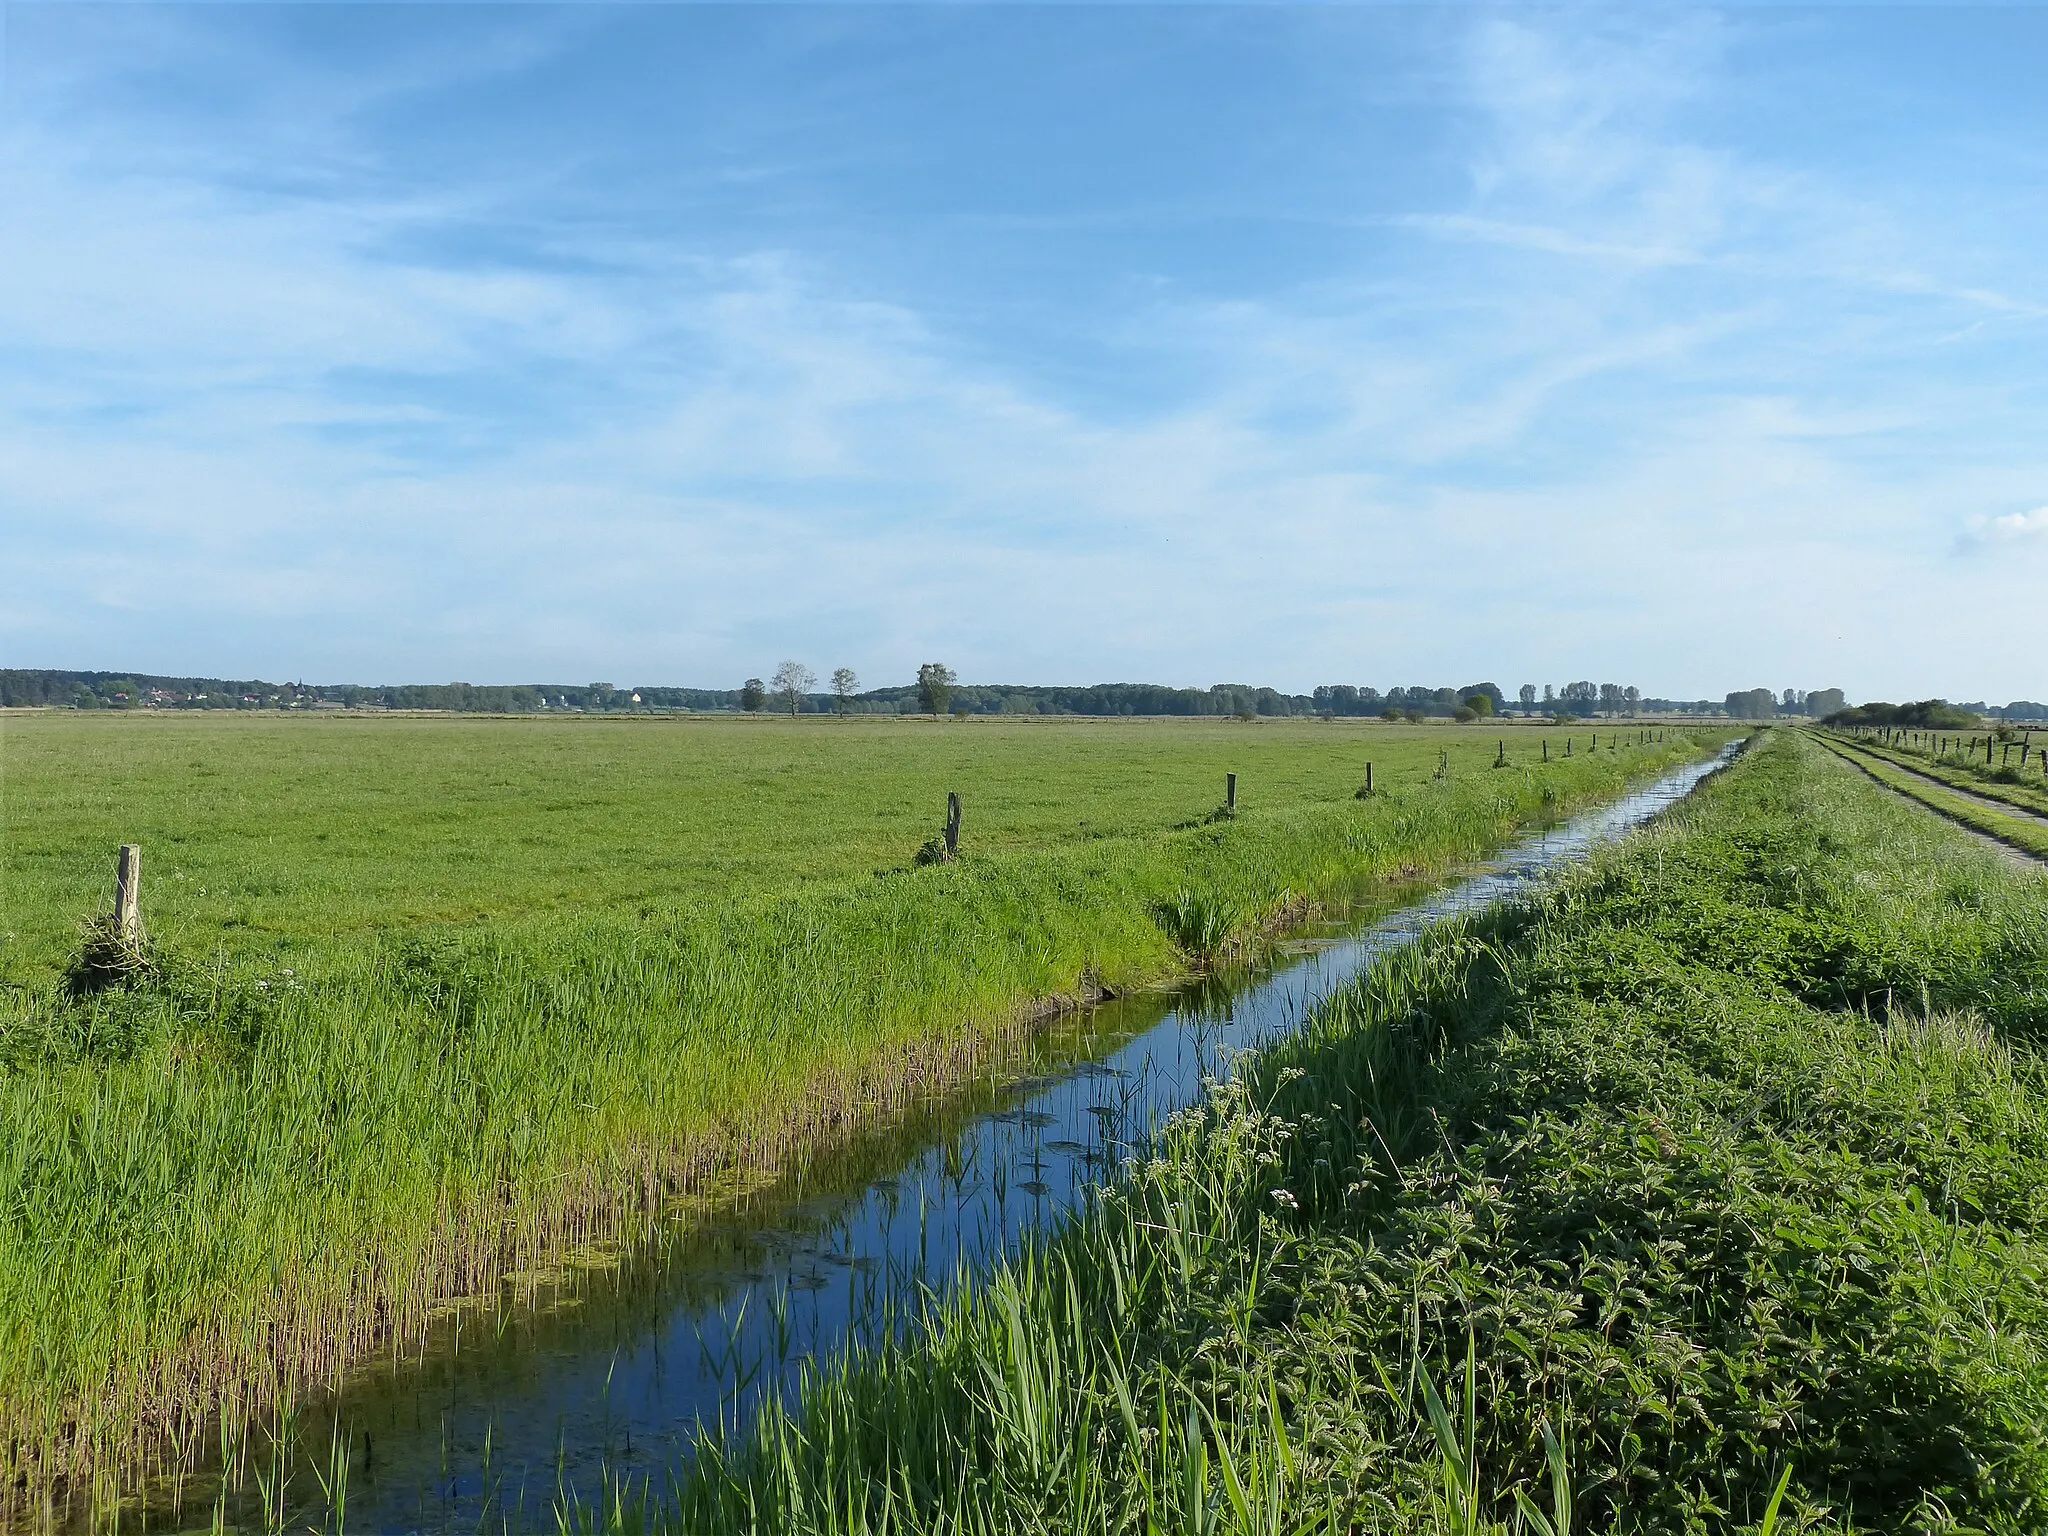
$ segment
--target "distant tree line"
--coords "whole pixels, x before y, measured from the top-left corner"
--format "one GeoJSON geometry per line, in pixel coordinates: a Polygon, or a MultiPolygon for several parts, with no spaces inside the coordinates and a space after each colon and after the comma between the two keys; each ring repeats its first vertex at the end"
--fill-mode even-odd
{"type": "Polygon", "coordinates": [[[1826,716],[1825,723],[1838,726],[1881,726],[1933,730],[1970,730],[1981,726],[1981,706],[1958,706],[1941,699],[1931,699],[1900,705],[1875,701],[1856,707],[1836,710],[1826,716]]]}
{"type": "MultiPolygon", "coordinates": [[[[1300,695],[1242,683],[1220,683],[1205,689],[1134,683],[1054,686],[960,683],[950,667],[927,662],[913,682],[862,691],[849,667],[832,672],[830,692],[813,691],[817,678],[801,662],[785,661],[767,684],[757,677],[729,690],[656,686],[621,688],[608,683],[479,685],[461,682],[378,686],[294,683],[51,669],[0,669],[0,707],[238,709],[370,709],[505,713],[779,711],[801,713],[1244,717],[1372,717],[1394,719],[1476,719],[1509,714],[1543,718],[1682,714],[1743,719],[1840,717],[1847,703],[1841,689],[1732,691],[1721,700],[1646,697],[1633,685],[1579,681],[1558,685],[1522,684],[1513,700],[1491,681],[1457,687],[1325,685],[1300,695]]],[[[2015,720],[2048,720],[2048,705],[2019,700],[2002,708],[1922,701],[1972,715],[2015,720]]],[[[1872,710],[1920,710],[1922,706],[1867,705],[1872,710]]]]}
{"type": "Polygon", "coordinates": [[[1725,701],[1725,712],[1733,719],[1768,719],[1778,716],[1824,717],[1835,714],[1846,706],[1846,697],[1841,689],[1822,689],[1809,692],[1787,688],[1781,697],[1764,688],[1729,693],[1725,701]]]}
{"type": "Polygon", "coordinates": [[[141,674],[40,669],[0,669],[0,707],[144,708],[149,707],[252,708],[299,696],[301,685],[211,678],[172,677],[141,674]]]}
{"type": "Polygon", "coordinates": [[[504,713],[542,712],[553,709],[595,711],[739,709],[739,690],[668,688],[621,689],[607,683],[480,685],[461,682],[380,686],[296,683],[49,669],[0,669],[0,707],[237,709],[352,708],[504,713]]]}

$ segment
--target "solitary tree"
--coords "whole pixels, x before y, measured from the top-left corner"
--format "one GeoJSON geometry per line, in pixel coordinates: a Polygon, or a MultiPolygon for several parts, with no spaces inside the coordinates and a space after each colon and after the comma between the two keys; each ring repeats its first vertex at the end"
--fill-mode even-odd
{"type": "Polygon", "coordinates": [[[781,705],[794,717],[800,712],[805,696],[816,681],[815,675],[801,663],[794,660],[784,660],[778,667],[773,676],[772,683],[775,695],[781,705]]]}
{"type": "Polygon", "coordinates": [[[921,708],[928,713],[939,715],[946,714],[957,679],[951,668],[939,663],[928,663],[920,666],[917,676],[918,695],[921,708]]]}
{"type": "Polygon", "coordinates": [[[849,712],[853,698],[858,688],[858,679],[853,669],[842,666],[833,671],[831,681],[838,712],[843,714],[849,712]]]}
{"type": "Polygon", "coordinates": [[[748,678],[740,691],[740,701],[742,708],[750,712],[760,711],[765,704],[767,695],[763,682],[758,678],[748,678]]]}
{"type": "Polygon", "coordinates": [[[1526,683],[1521,685],[1518,691],[1522,714],[1528,715],[1533,713],[1537,692],[1536,685],[1526,683]]]}

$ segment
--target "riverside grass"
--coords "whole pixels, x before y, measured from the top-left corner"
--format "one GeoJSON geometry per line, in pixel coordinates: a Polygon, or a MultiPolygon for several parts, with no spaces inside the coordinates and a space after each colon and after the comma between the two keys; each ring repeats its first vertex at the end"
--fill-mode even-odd
{"type": "Polygon", "coordinates": [[[1233,945],[1358,882],[1436,869],[1495,847],[1522,817],[1595,799],[1713,747],[1723,735],[1603,731],[1603,750],[1542,764],[1534,733],[1491,768],[1505,731],[1220,723],[102,719],[43,715],[6,723],[6,991],[0,995],[0,1438],[8,1487],[31,1490],[87,1473],[116,1483],[195,1453],[217,1415],[232,1421],[328,1380],[380,1344],[415,1336],[436,1308],[591,1242],[627,1240],[679,1202],[768,1170],[970,1070],[1032,1001],[1160,977],[1233,945]],[[114,843],[144,843],[157,983],[74,1002],[60,985],[79,919],[99,906],[114,843]],[[967,798],[966,857],[950,867],[907,868],[951,787],[967,798]],[[1241,773],[1240,815],[1215,819],[1225,765],[1241,773]],[[1354,798],[1370,758],[1381,794],[1354,798]]]}
{"type": "Polygon", "coordinates": [[[898,1337],[806,1382],[798,1409],[769,1408],[751,1433],[710,1446],[667,1490],[617,1489],[602,1507],[562,1509],[565,1532],[1231,1532],[2039,1532],[2048,1519],[2048,876],[2015,868],[1791,731],[1774,731],[1691,801],[1525,908],[1438,930],[1368,973],[1189,1113],[1067,1228],[898,1337]]]}

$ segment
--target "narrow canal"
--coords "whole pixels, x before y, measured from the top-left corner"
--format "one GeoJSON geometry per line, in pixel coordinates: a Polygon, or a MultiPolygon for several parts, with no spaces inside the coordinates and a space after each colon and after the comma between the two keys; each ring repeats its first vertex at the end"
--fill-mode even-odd
{"type": "Polygon", "coordinates": [[[177,1503],[129,1512],[150,1528],[334,1529],[338,1512],[349,1531],[554,1531],[559,1500],[597,1497],[610,1479],[661,1483],[705,1427],[745,1416],[804,1367],[902,1319],[926,1292],[943,1293],[1058,1220],[1239,1054],[1294,1029],[1320,1000],[1433,925],[1507,900],[1679,802],[1738,749],[1730,749],[1559,826],[1533,831],[1487,863],[1433,885],[1391,891],[1301,934],[1257,967],[1101,1005],[1041,1033],[1007,1079],[974,1086],[903,1118],[887,1132],[779,1184],[738,1199],[618,1268],[584,1270],[510,1286],[503,1306],[456,1313],[421,1356],[364,1370],[331,1401],[306,1408],[284,1427],[282,1456],[259,1434],[244,1454],[238,1491],[222,1497],[217,1477],[189,1483],[177,1503]]]}

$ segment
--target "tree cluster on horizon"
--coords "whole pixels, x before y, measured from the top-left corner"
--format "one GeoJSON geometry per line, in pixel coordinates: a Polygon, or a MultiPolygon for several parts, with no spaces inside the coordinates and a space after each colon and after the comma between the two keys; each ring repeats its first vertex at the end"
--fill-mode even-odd
{"type": "MultiPolygon", "coordinates": [[[[710,689],[649,685],[623,689],[609,683],[480,685],[467,683],[380,685],[290,683],[54,669],[0,669],[0,706],[96,709],[380,709],[491,713],[702,711],[754,711],[774,704],[799,713],[1232,716],[1256,718],[1316,716],[1440,719],[1516,714],[1526,717],[1680,714],[1751,719],[1830,716],[1847,707],[1842,690],[1739,690],[1719,699],[1646,698],[1635,686],[1581,681],[1558,685],[1521,684],[1512,700],[1497,684],[1482,681],[1460,687],[1325,685],[1301,695],[1242,683],[1220,683],[1204,689],[1140,683],[1057,685],[965,684],[943,663],[926,663],[914,682],[862,690],[852,668],[836,668],[827,691],[814,691],[817,680],[805,664],[790,660],[765,680],[751,677],[740,688],[710,689]]],[[[1998,708],[1978,702],[1943,707],[2001,720],[2048,721],[2048,704],[2019,700],[1998,708]]]]}

